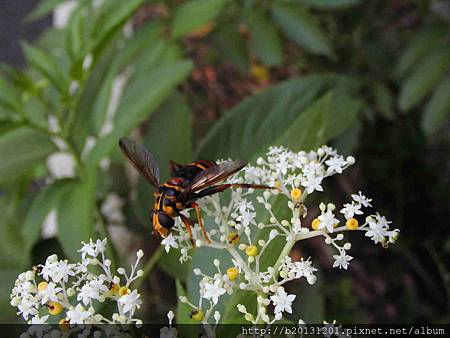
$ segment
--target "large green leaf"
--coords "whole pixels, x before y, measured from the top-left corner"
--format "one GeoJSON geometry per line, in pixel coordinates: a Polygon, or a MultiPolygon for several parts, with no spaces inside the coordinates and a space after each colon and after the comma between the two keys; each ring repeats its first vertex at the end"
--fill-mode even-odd
{"type": "Polygon", "coordinates": [[[415,69],[407,79],[402,83],[398,102],[401,110],[405,112],[416,106],[418,104],[430,93],[435,86],[445,75],[450,65],[450,48],[439,46],[433,51],[421,62],[415,67],[415,69]]]}
{"type": "Polygon", "coordinates": [[[432,96],[425,109],[422,120],[422,128],[427,135],[430,135],[447,121],[450,116],[450,78],[446,77],[438,86],[435,90],[432,96]]]}
{"type": "Polygon", "coordinates": [[[447,34],[448,27],[436,26],[429,27],[425,27],[413,37],[411,41],[400,57],[395,70],[397,77],[403,77],[420,61],[430,53],[440,42],[447,34]]]}
{"type": "Polygon", "coordinates": [[[141,28],[131,39],[126,41],[125,45],[119,51],[113,46],[100,57],[95,64],[82,90],[82,94],[76,105],[76,109],[75,118],[71,127],[70,134],[70,139],[80,152],[83,148],[86,137],[89,133],[93,135],[98,135],[105,120],[107,110],[111,97],[111,92],[112,84],[117,74],[119,73],[137,57],[149,55],[154,47],[149,42],[159,38],[162,33],[162,26],[158,23],[150,23],[141,28]]]}
{"type": "Polygon", "coordinates": [[[57,149],[49,137],[45,134],[26,127],[20,127],[12,130],[0,136],[0,152],[4,160],[0,161],[0,184],[8,183],[20,176],[28,173],[34,169],[36,165],[45,160],[48,155],[57,149]]]}
{"type": "Polygon", "coordinates": [[[126,1],[120,0],[108,0],[102,5],[100,13],[92,29],[92,38],[94,42],[94,48],[97,52],[105,43],[132,15],[145,0],[130,0],[126,1]]]}
{"type": "Polygon", "coordinates": [[[20,112],[22,109],[22,104],[20,100],[20,92],[15,88],[8,83],[2,78],[0,76],[0,107],[1,107],[10,114],[13,114],[13,112],[20,112]]]}
{"type": "Polygon", "coordinates": [[[53,209],[57,210],[59,198],[67,183],[65,180],[60,180],[39,192],[33,201],[26,215],[22,228],[22,236],[24,240],[24,246],[29,250],[39,238],[41,231],[42,225],[49,212],[53,209]]]}
{"type": "Polygon", "coordinates": [[[247,48],[247,43],[237,24],[235,23],[230,23],[228,24],[223,24],[217,28],[214,35],[216,48],[225,61],[232,63],[241,73],[247,73],[249,68],[250,63],[247,48]]]}
{"type": "MultiPolygon", "coordinates": [[[[304,112],[321,93],[338,85],[342,87],[349,87],[348,83],[339,77],[330,75],[316,75],[290,80],[272,87],[265,91],[246,99],[240,104],[224,114],[223,118],[216,124],[205,137],[196,152],[196,158],[209,158],[213,159],[229,157],[251,159],[265,151],[268,146],[275,144],[290,126],[294,124],[300,113],[304,112]]],[[[298,139],[302,138],[302,133],[308,133],[307,129],[297,125],[301,129],[297,130],[298,135],[293,135],[293,129],[291,129],[292,140],[293,144],[298,139]]],[[[346,118],[345,112],[335,108],[337,118],[346,118]]],[[[350,112],[348,116],[354,116],[354,112],[350,112]]]]}
{"type": "Polygon", "coordinates": [[[71,59],[72,62],[77,62],[81,63],[83,55],[82,53],[84,45],[84,31],[86,28],[86,18],[83,6],[79,6],[72,14],[69,20],[68,25],[65,30],[65,46],[67,53],[71,59]]]}
{"type": "Polygon", "coordinates": [[[172,36],[176,38],[183,36],[201,27],[205,24],[215,19],[215,18],[220,12],[223,7],[229,0],[189,0],[175,9],[175,16],[172,25],[172,36]]]}
{"type": "Polygon", "coordinates": [[[128,133],[147,117],[165,99],[180,82],[186,78],[192,67],[191,61],[181,61],[174,64],[167,65],[153,70],[144,76],[137,80],[132,89],[128,88],[125,92],[118,108],[116,115],[114,130],[104,138],[100,139],[88,156],[87,161],[87,166],[95,166],[116,146],[119,139],[128,133]]]}
{"type": "Polygon", "coordinates": [[[0,218],[0,237],[2,240],[0,248],[0,270],[7,269],[15,269],[18,267],[23,267],[29,264],[29,256],[23,252],[23,243],[22,234],[20,231],[21,222],[22,218],[20,213],[18,196],[14,193],[3,192],[3,193],[0,197],[0,214],[2,215],[0,218]]]}
{"type": "Polygon", "coordinates": [[[283,54],[282,45],[275,27],[272,21],[265,15],[264,11],[255,9],[251,9],[245,14],[245,18],[248,24],[251,36],[251,42],[250,47],[254,54],[264,63],[269,66],[278,65],[283,62],[283,54]]]}
{"type": "Polygon", "coordinates": [[[273,4],[272,13],[273,17],[278,26],[283,30],[287,37],[299,44],[302,47],[313,53],[333,57],[333,49],[331,43],[325,33],[321,29],[317,23],[307,10],[307,9],[299,5],[288,3],[282,3],[276,2],[273,4]]]}
{"type": "Polygon", "coordinates": [[[96,176],[92,174],[86,177],[84,181],[73,181],[66,185],[60,193],[65,197],[60,200],[57,211],[58,227],[58,238],[66,255],[72,259],[79,257],[77,250],[81,247],[81,241],[88,241],[93,235],[94,220],[93,219],[93,211],[95,207],[95,194],[96,196],[95,186],[96,176]]]}
{"type": "Polygon", "coordinates": [[[38,71],[54,85],[58,90],[61,94],[65,95],[68,93],[69,85],[69,81],[67,77],[62,70],[57,60],[54,56],[35,47],[34,47],[27,43],[23,43],[23,48],[25,56],[30,66],[34,67],[38,71]]]}

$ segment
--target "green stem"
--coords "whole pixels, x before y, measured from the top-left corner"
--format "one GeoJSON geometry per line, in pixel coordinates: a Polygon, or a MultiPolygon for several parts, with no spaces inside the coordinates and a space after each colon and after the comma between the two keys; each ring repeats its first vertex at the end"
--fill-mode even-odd
{"type": "Polygon", "coordinates": [[[148,260],[144,266],[143,270],[143,274],[141,278],[137,281],[135,286],[137,290],[138,289],[142,286],[147,276],[151,272],[161,256],[163,251],[163,247],[161,245],[152,255],[149,260],[148,260]]]}

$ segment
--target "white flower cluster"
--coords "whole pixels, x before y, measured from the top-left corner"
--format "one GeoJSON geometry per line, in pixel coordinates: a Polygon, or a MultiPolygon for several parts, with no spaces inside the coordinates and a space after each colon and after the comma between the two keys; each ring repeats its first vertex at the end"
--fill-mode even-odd
{"type": "MultiPolygon", "coordinates": [[[[199,203],[203,211],[212,222],[207,222],[209,242],[204,238],[198,225],[193,228],[193,236],[197,247],[205,246],[225,250],[229,253],[230,261],[213,260],[218,272],[212,276],[205,275],[200,269],[195,269],[194,273],[202,277],[199,283],[199,300],[195,305],[184,296],[179,299],[193,308],[192,318],[205,323],[210,322],[211,317],[218,321],[221,315],[214,309],[222,296],[232,294],[237,288],[256,293],[257,314],[249,313],[243,304],[238,304],[238,311],[242,313],[245,319],[253,323],[273,323],[281,319],[284,313],[292,313],[291,305],[296,296],[286,292],[283,284],[291,280],[303,278],[310,284],[314,284],[316,280],[315,271],[310,258],[292,261],[289,254],[295,243],[301,240],[320,236],[337,250],[332,266],[347,269],[352,258],[347,252],[351,249],[351,243],[344,241],[343,231],[361,230],[376,243],[381,243],[384,247],[389,243],[394,243],[398,237],[399,229],[390,230],[389,223],[385,218],[377,213],[364,215],[363,209],[371,207],[371,200],[359,192],[351,196],[351,202],[346,204],[336,214],[336,206],[331,203],[320,203],[316,217],[308,217],[307,196],[315,191],[323,191],[322,183],[325,178],[342,172],[356,161],[352,157],[345,158],[329,147],[323,146],[316,151],[304,152],[294,152],[282,147],[271,147],[265,158],[258,158],[255,166],[248,165],[235,175],[228,179],[228,183],[241,183],[264,184],[278,189],[257,190],[234,188],[230,194],[217,194],[201,199],[199,203]],[[262,257],[275,255],[277,259],[273,265],[263,268],[262,257]],[[284,238],[283,247],[280,252],[274,252],[269,247],[276,238],[278,242],[284,238]],[[289,208],[290,217],[283,219],[277,215],[286,214],[282,208],[289,208]],[[220,268],[221,264],[227,264],[228,269],[224,272],[220,268]],[[272,316],[268,312],[268,308],[274,308],[272,316]],[[339,219],[342,214],[342,225],[339,219]]],[[[172,248],[180,250],[180,262],[190,259],[189,252],[191,245],[188,234],[181,223],[177,220],[173,232],[161,242],[167,252],[172,248]]]]}
{"type": "Polygon", "coordinates": [[[143,275],[143,271],[138,269],[139,262],[143,256],[143,251],[139,250],[136,254],[137,258],[129,274],[122,268],[118,268],[114,274],[111,268],[111,261],[105,257],[107,239],[85,242],[79,251],[81,255],[81,262],[70,263],[66,260],[60,260],[55,254],[48,257],[45,263],[19,275],[11,294],[11,305],[18,308],[18,315],[22,315],[28,323],[33,324],[53,323],[58,322],[62,324],[86,324],[117,323],[126,324],[143,322],[133,318],[136,310],[142,303],[138,291],[130,289],[132,282],[143,275]],[[113,313],[111,318],[107,318],[98,312],[102,303],[111,302],[116,304],[117,312],[113,313]]]}

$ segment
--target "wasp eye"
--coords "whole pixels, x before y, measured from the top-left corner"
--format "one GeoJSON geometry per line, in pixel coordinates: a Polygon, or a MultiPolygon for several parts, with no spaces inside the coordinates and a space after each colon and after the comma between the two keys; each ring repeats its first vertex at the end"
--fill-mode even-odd
{"type": "Polygon", "coordinates": [[[150,210],[149,215],[150,222],[153,223],[154,210],[152,210],[154,209],[150,210]]]}
{"type": "Polygon", "coordinates": [[[174,225],[174,219],[165,213],[159,212],[158,215],[158,220],[161,226],[167,229],[169,229],[173,227],[174,225]]]}

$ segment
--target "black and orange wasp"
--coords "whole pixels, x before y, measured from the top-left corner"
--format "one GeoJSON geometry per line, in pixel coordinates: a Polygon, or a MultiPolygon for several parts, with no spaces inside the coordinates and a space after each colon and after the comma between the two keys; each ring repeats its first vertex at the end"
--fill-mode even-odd
{"type": "Polygon", "coordinates": [[[228,161],[219,163],[209,160],[200,160],[184,165],[171,161],[169,165],[171,177],[164,183],[160,185],[159,168],[154,155],[142,145],[129,139],[123,138],[119,140],[120,148],[129,161],[142,176],[157,190],[154,194],[155,200],[153,208],[150,212],[150,217],[154,230],[163,237],[168,236],[175,222],[174,217],[180,217],[189,234],[192,243],[194,244],[189,218],[179,212],[191,208],[195,209],[198,223],[207,241],[210,241],[204,227],[201,215],[201,209],[196,201],[200,198],[224,191],[232,187],[260,189],[277,189],[266,185],[244,184],[217,184],[231,176],[246,166],[247,162],[243,160],[228,161]]]}

